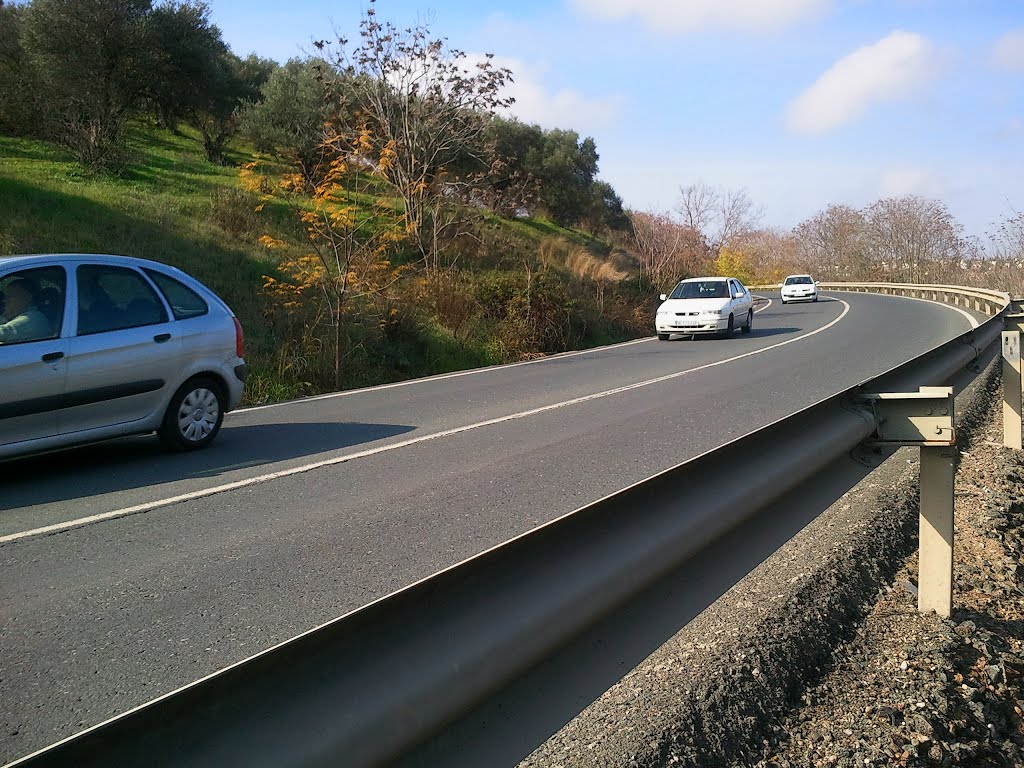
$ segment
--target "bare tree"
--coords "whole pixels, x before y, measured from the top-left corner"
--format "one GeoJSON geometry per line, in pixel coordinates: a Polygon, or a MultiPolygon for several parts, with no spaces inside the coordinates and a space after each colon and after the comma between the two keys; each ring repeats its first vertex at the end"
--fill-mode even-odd
{"type": "Polygon", "coordinates": [[[631,212],[634,245],[639,257],[641,278],[645,277],[651,284],[661,286],[685,276],[690,276],[711,260],[706,243],[696,230],[676,220],[667,212],[641,212],[631,212]]]}
{"type": "Polygon", "coordinates": [[[832,205],[797,226],[794,231],[800,247],[800,267],[827,280],[866,279],[872,276],[866,220],[861,212],[844,205],[832,205]]]}
{"type": "Polygon", "coordinates": [[[754,203],[745,189],[736,190],[714,187],[702,182],[680,187],[680,199],[677,208],[685,225],[699,233],[710,242],[715,251],[728,244],[736,237],[757,227],[763,214],[763,210],[754,203]]]}
{"type": "Polygon", "coordinates": [[[928,278],[928,262],[959,262],[966,248],[962,225],[953,217],[942,202],[914,195],[883,199],[869,206],[865,211],[871,249],[887,276],[911,282],[920,282],[928,278]]]}
{"type": "Polygon", "coordinates": [[[706,234],[711,226],[720,207],[720,190],[701,181],[693,184],[680,187],[680,199],[677,209],[682,218],[682,223],[692,230],[706,234]]]}
{"type": "Polygon", "coordinates": [[[990,235],[991,247],[991,253],[996,259],[1024,260],[1024,214],[1014,211],[1012,216],[1008,217],[997,225],[995,232],[990,235]]]}
{"type": "Polygon", "coordinates": [[[716,239],[719,244],[730,244],[735,238],[755,229],[763,216],[763,210],[754,203],[745,189],[738,190],[723,190],[720,196],[718,215],[719,221],[719,228],[716,239]]]}

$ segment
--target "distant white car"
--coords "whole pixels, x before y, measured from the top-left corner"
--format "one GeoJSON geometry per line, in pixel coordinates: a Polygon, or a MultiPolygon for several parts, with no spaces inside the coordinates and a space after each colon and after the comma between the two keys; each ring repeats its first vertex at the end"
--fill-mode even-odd
{"type": "Polygon", "coordinates": [[[752,295],[737,279],[726,277],[701,277],[683,280],[677,284],[670,295],[661,294],[662,303],[656,312],[656,330],[659,340],[668,340],[671,334],[721,334],[728,337],[737,326],[746,334],[752,330],[754,313],[752,295]]]}
{"type": "Polygon", "coordinates": [[[782,285],[781,292],[783,304],[800,301],[807,301],[818,302],[817,284],[811,276],[806,274],[787,276],[782,285]]]}
{"type": "Polygon", "coordinates": [[[247,371],[243,355],[242,328],[226,304],[202,284],[174,267],[126,256],[65,255],[0,256],[0,459],[131,434],[156,432],[164,444],[179,451],[205,448],[218,434],[225,413],[239,406],[247,371]]]}

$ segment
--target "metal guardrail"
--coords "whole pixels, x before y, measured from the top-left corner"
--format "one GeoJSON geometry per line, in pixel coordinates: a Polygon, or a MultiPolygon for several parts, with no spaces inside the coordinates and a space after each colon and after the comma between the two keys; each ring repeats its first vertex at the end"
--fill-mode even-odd
{"type": "MultiPolygon", "coordinates": [[[[973,309],[991,316],[1002,312],[1012,300],[1007,293],[992,290],[933,284],[888,283],[878,282],[818,282],[819,289],[827,291],[871,292],[880,294],[932,300],[973,309]]],[[[781,288],[781,284],[762,284],[747,286],[752,290],[776,290],[781,288]]]]}
{"type": "MultiPolygon", "coordinates": [[[[516,763],[871,470],[888,450],[875,444],[867,461],[861,447],[876,434],[876,420],[863,395],[941,384],[968,367],[1000,337],[1008,296],[999,313],[969,332],[886,373],[594,503],[302,635],[17,762],[16,766],[247,766],[510,765],[516,763]]],[[[962,289],[961,300],[998,301],[993,293],[962,289]]],[[[907,286],[899,288],[952,293],[949,287],[907,286]]],[[[891,286],[845,285],[841,290],[891,286]]]]}
{"type": "Polygon", "coordinates": [[[1005,292],[945,285],[873,283],[823,282],[818,285],[822,290],[833,291],[871,292],[889,295],[927,299],[973,309],[991,316],[1004,311],[1010,303],[1010,296],[1005,292]]]}

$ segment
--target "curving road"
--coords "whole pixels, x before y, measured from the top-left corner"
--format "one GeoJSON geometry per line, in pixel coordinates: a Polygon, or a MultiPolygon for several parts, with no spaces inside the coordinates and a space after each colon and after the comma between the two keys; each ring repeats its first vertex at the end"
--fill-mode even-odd
{"type": "Polygon", "coordinates": [[[859,294],[836,294],[815,304],[781,306],[777,299],[757,316],[753,334],[721,340],[659,342],[651,339],[537,361],[245,410],[229,416],[218,442],[205,453],[173,456],[161,453],[154,438],[135,438],[0,465],[0,760],[14,759],[297,634],[643,478],[726,442],[892,367],[970,328],[967,313],[927,302],[859,294]]]}

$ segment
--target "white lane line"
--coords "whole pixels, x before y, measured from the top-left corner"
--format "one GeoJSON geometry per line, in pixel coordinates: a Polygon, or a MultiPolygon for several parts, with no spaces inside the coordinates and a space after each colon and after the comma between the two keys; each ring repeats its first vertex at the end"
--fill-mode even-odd
{"type": "Polygon", "coordinates": [[[754,310],[755,315],[756,314],[769,308],[773,304],[773,300],[769,298],[759,296],[756,298],[760,298],[765,300],[768,302],[764,306],[758,309],[754,310]]]}
{"type": "Polygon", "coordinates": [[[228,419],[235,414],[249,413],[262,410],[350,396],[360,394],[473,375],[557,360],[609,350],[651,341],[657,337],[645,337],[645,338],[583,350],[550,355],[526,361],[488,366],[466,370],[362,388],[330,393],[263,405],[249,407],[236,410],[227,415],[228,419]]]}
{"type": "Polygon", "coordinates": [[[54,533],[90,524],[144,512],[229,491],[240,489],[346,462],[473,430],[607,397],[660,383],[750,357],[806,339],[828,330],[842,320],[850,312],[850,305],[841,299],[837,300],[845,306],[843,312],[831,322],[815,330],[775,344],[718,361],[681,371],[548,405],[405,440],[308,464],[120,509],[6,535],[0,537],[0,545],[35,536],[54,533]]]}

